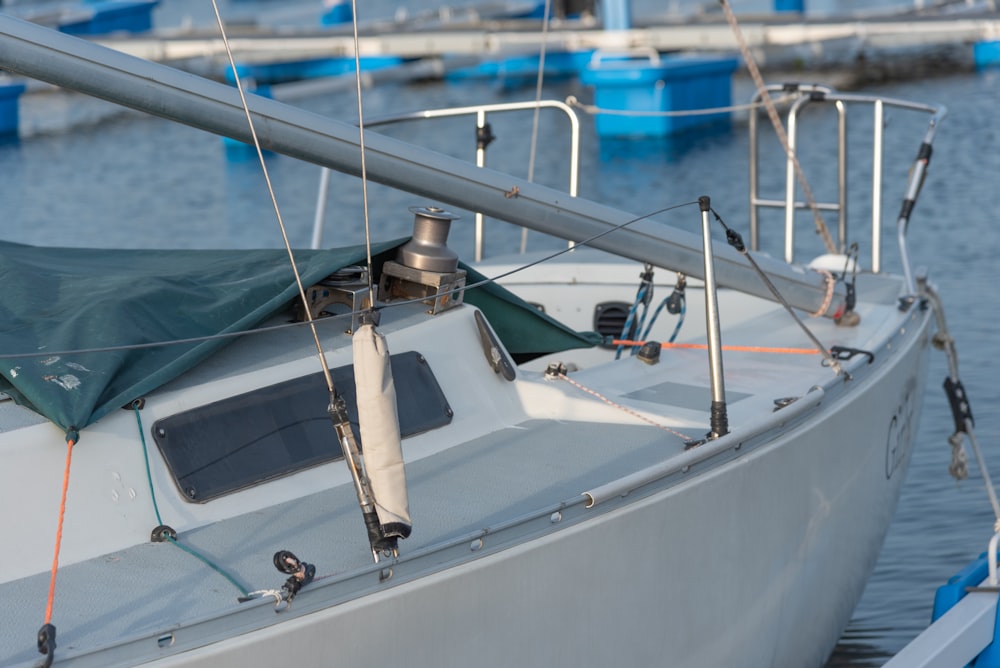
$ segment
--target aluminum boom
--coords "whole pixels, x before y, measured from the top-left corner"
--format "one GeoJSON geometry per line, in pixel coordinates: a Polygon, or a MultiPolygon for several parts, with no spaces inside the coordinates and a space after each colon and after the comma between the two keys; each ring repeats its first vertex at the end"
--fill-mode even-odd
{"type": "MultiPolygon", "coordinates": [[[[145,60],[0,13],[0,68],[250,144],[252,139],[236,88],[145,60]]],[[[484,168],[472,168],[470,163],[374,133],[365,133],[367,175],[373,181],[571,241],[578,242],[635,219],[635,215],[484,168]]],[[[354,125],[334,120],[263,97],[250,95],[248,101],[262,148],[352,175],[360,176],[359,129],[354,125]]],[[[699,235],[654,221],[639,221],[592,242],[591,246],[611,253],[703,279],[702,243],[699,235]]],[[[827,287],[823,276],[764,257],[756,259],[790,305],[813,313],[826,302],[827,287]]],[[[715,250],[716,283],[767,299],[774,298],[744,258],[729,246],[715,250]]],[[[842,289],[830,301],[823,315],[832,316],[843,301],[842,289]]],[[[692,229],[697,220],[692,206],[692,229]]]]}

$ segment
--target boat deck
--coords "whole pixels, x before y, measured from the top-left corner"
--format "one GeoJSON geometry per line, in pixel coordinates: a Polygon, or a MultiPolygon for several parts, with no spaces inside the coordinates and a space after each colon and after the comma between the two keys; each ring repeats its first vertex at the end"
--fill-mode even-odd
{"type": "MultiPolygon", "coordinates": [[[[353,487],[337,461],[266,485],[293,495],[278,504],[257,503],[252,489],[209,504],[186,504],[163,473],[154,473],[163,523],[179,529],[179,544],[196,551],[250,591],[279,589],[287,576],[274,568],[271,555],[283,549],[316,566],[317,580],[303,589],[287,611],[274,615],[268,595],[240,604],[238,588],[207,564],[171,543],[139,543],[59,568],[53,622],[58,628],[56,658],[76,666],[112,667],[150,660],[250,629],[261,628],[441,571],[445,567],[510,547],[593,515],[586,492],[657,466],[686,471],[703,448],[685,449],[685,441],[703,438],[708,428],[709,391],[704,350],[673,350],[653,367],[628,357],[602,369],[587,357],[595,351],[568,351],[563,358],[585,360],[583,370],[569,374],[578,383],[601,393],[613,406],[574,386],[522,369],[516,382],[501,381],[485,363],[469,307],[429,319],[418,306],[382,323],[395,353],[410,348],[414,341],[434,341],[425,330],[407,339],[404,331],[418,318],[430,328],[455,327],[454,318],[468,319],[467,336],[430,343],[424,353],[457,414],[454,424],[404,442],[413,534],[402,542],[399,562],[373,565],[353,487]],[[470,415],[482,386],[495,383],[500,390],[491,404],[470,415]],[[213,508],[240,508],[233,516],[212,519],[213,508]],[[317,481],[332,488],[305,493],[317,481]]],[[[726,372],[731,424],[758,430],[783,420],[773,403],[798,386],[803,397],[812,387],[835,382],[817,355],[734,353],[726,358],[726,372]]],[[[0,665],[33,667],[40,659],[34,640],[43,619],[49,579],[47,571],[1,584],[0,665]]],[[[173,396],[226,368],[222,381],[243,384],[246,377],[263,374],[271,363],[296,357],[296,353],[264,354],[277,332],[232,346],[212,362],[165,387],[160,412],[174,411],[173,396]]],[[[887,288],[875,277],[868,293],[886,297],[860,306],[867,328],[843,329],[826,320],[811,322],[821,339],[858,347],[890,334],[898,318],[887,288]]],[[[753,306],[745,311],[724,310],[737,325],[729,333],[745,344],[802,340],[793,323],[774,327],[776,307],[756,299],[739,297],[753,306]]],[[[135,431],[131,414],[110,417],[107,430],[135,431]]],[[[154,514],[145,513],[149,531],[157,524],[154,514]]],[[[733,457],[729,449],[710,468],[733,457]]]]}
{"type": "MultiPolygon", "coordinates": [[[[411,515],[416,519],[413,534],[400,544],[402,555],[462,539],[484,528],[527,515],[560,500],[582,502],[582,490],[663,460],[681,449],[680,443],[642,426],[583,424],[574,433],[570,459],[563,424],[532,422],[517,425],[407,465],[411,515]],[[442,487],[466,502],[459,504],[440,504],[442,487]]],[[[175,621],[207,619],[242,606],[250,609],[274,602],[237,603],[237,587],[193,556],[169,543],[147,543],[59,569],[53,622],[57,628],[57,657],[64,661],[79,652],[133,638],[151,659],[157,652],[157,639],[172,633],[175,621]],[[133,592],[129,599],[121,599],[121,591],[133,592]]],[[[373,564],[353,487],[342,486],[182,533],[178,542],[199,552],[230,574],[248,590],[280,588],[286,577],[272,566],[272,554],[288,549],[304,561],[315,564],[319,581],[362,571],[373,564]]],[[[0,586],[0,599],[5,601],[0,638],[0,664],[7,666],[34,666],[40,658],[33,642],[42,618],[50,579],[47,573],[0,586]]],[[[292,613],[307,600],[318,582],[303,589],[290,608],[292,613]]],[[[100,655],[78,665],[114,666],[108,655],[100,655]]],[[[379,575],[368,572],[365,587],[376,589],[379,575]]],[[[264,622],[279,621],[271,612],[257,610],[264,622]]],[[[176,643],[187,640],[178,630],[176,643]]]]}

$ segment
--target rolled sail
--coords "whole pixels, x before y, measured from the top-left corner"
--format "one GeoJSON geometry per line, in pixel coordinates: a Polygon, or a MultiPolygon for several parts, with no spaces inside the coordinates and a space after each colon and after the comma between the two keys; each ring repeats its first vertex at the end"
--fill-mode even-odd
{"type": "Polygon", "coordinates": [[[353,336],[354,365],[360,437],[365,470],[369,479],[377,512],[384,536],[406,538],[411,531],[405,475],[398,418],[395,387],[391,370],[388,347],[384,336],[371,324],[362,324],[353,336]]]}

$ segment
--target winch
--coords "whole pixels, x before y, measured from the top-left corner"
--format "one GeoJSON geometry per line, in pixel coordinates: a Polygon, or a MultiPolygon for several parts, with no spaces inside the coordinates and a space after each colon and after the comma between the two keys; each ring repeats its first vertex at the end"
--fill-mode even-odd
{"type": "Polygon", "coordinates": [[[459,256],[446,245],[451,222],[460,217],[437,207],[412,207],[408,209],[415,216],[412,239],[399,249],[396,261],[387,261],[383,266],[379,289],[380,298],[387,303],[399,299],[420,300],[431,306],[429,313],[436,314],[463,303],[467,271],[458,268],[459,256]]]}

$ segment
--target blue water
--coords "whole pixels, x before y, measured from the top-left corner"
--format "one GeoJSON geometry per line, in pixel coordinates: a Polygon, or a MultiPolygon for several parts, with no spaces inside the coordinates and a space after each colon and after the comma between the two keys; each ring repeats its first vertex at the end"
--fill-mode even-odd
{"type": "MultiPolygon", "coordinates": [[[[282,243],[260,170],[253,157],[203,132],[134,113],[64,131],[55,130],[0,147],[0,214],[4,240],[43,245],[214,248],[278,247],[282,243]]],[[[949,113],[938,134],[930,173],[910,225],[909,246],[914,265],[927,267],[944,300],[950,329],[957,341],[961,370],[988,462],[1000,474],[1000,392],[993,334],[1000,319],[995,267],[1000,248],[995,199],[1000,180],[1000,70],[885,84],[865,92],[948,105],[949,113]]],[[[994,523],[978,469],[970,463],[971,479],[957,484],[947,473],[952,420],[940,384],[947,372],[943,354],[935,354],[917,444],[906,485],[877,567],[830,666],[878,666],[926,625],[935,588],[984,549],[994,523]]],[[[596,141],[592,119],[584,115],[580,194],[639,214],[708,194],[729,224],[746,233],[746,140],[743,124],[685,141],[596,141]]],[[[484,102],[532,99],[534,89],[502,90],[490,83],[430,83],[369,87],[362,95],[366,116],[484,102]]],[[[305,247],[311,238],[319,175],[317,167],[269,154],[267,164],[292,244],[305,247]]],[[[923,134],[923,118],[889,113],[887,131],[885,205],[886,265],[894,269],[894,224],[907,173],[923,134]]],[[[363,239],[361,188],[355,179],[334,175],[327,203],[324,243],[357,243],[363,239]]],[[[455,129],[446,124],[396,126],[385,132],[470,161],[475,150],[472,120],[455,129]]],[[[527,172],[530,116],[493,120],[498,139],[490,149],[489,165],[524,176],[527,172]]],[[[434,203],[375,185],[370,188],[371,218],[380,239],[407,234],[413,220],[406,207],[434,203]]],[[[545,116],[541,136],[546,138],[535,169],[536,181],[563,188],[567,178],[562,119],[545,116]]],[[[829,129],[812,148],[803,147],[803,163],[820,196],[828,196],[820,182],[834,173],[829,129]]],[[[157,14],[158,26],[204,21],[212,14],[205,2],[164,0],[157,14]]],[[[352,122],[357,119],[357,101],[350,92],[296,101],[310,110],[352,122]]],[[[851,151],[862,160],[849,179],[858,193],[871,176],[865,145],[871,123],[863,118],[851,127],[851,151]]],[[[230,2],[222,4],[228,18],[246,18],[313,2],[230,2]]],[[[519,232],[495,222],[488,227],[487,252],[512,252],[519,246],[519,232]]],[[[571,81],[546,85],[545,98],[591,100],[592,92],[571,81]]],[[[468,257],[472,248],[471,215],[462,211],[463,219],[453,226],[452,247],[468,257]]],[[[31,108],[39,114],[83,113],[83,103],[54,100],[31,108]]],[[[870,206],[863,197],[851,203],[858,234],[867,239],[870,206]]],[[[803,257],[823,252],[814,234],[803,228],[797,246],[803,257]]],[[[396,2],[368,0],[365,9],[373,17],[392,16],[396,2]]],[[[700,220],[692,211],[673,215],[668,222],[696,230],[700,220]]],[[[636,0],[636,15],[653,15],[665,7],[660,2],[636,0]]],[[[764,247],[779,255],[776,226],[764,231],[764,247]]],[[[531,237],[532,248],[559,247],[562,243],[536,234],[531,237]]],[[[771,186],[783,179],[783,167],[775,166],[761,176],[771,186]]],[[[743,102],[750,90],[744,79],[736,80],[734,99],[743,102]]],[[[438,6],[437,0],[406,3],[412,11],[438,6]]],[[[668,9],[689,10],[695,3],[673,3],[668,9]]],[[[816,605],[823,605],[823,585],[817,582],[816,605]]],[[[759,5],[733,3],[748,11],[759,5]]]]}

